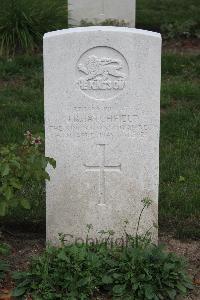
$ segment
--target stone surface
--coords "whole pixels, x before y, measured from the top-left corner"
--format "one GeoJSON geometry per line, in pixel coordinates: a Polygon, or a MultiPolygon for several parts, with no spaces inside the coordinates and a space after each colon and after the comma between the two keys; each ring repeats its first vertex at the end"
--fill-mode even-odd
{"type": "MultiPolygon", "coordinates": [[[[64,30],[45,34],[44,40],[45,107],[46,147],[46,155],[55,158],[58,166],[55,170],[49,169],[51,180],[47,185],[47,239],[56,242],[59,232],[71,235],[70,239],[79,238],[85,238],[87,224],[93,224],[92,237],[99,237],[98,232],[102,230],[114,230],[117,238],[123,235],[124,220],[128,219],[129,223],[127,229],[130,233],[135,233],[138,219],[142,206],[141,200],[147,197],[153,200],[152,206],[145,211],[141,221],[140,232],[144,233],[157,221],[158,207],[159,151],[160,103],[161,53],[161,38],[159,34],[146,31],[127,28],[107,27],[91,27],[64,30]]],[[[157,229],[153,228],[154,239],[157,239],[157,229]]]]}
{"type": "Polygon", "coordinates": [[[121,21],[125,21],[129,27],[135,27],[135,0],[94,0],[69,0],[69,13],[70,19],[69,23],[76,26],[79,25],[82,20],[85,20],[89,22],[98,23],[103,21],[107,19],[115,19],[121,21]]]}

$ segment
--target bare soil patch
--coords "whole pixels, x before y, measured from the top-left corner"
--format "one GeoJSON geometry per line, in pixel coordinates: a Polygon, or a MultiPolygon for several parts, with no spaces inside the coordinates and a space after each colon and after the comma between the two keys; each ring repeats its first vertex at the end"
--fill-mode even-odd
{"type": "Polygon", "coordinates": [[[200,39],[182,39],[180,40],[175,40],[163,41],[163,51],[166,52],[180,53],[191,54],[200,54],[200,39]]]}
{"type": "Polygon", "coordinates": [[[0,89],[3,89],[8,87],[13,88],[11,87],[15,88],[23,86],[24,82],[24,79],[22,78],[16,78],[14,79],[12,78],[8,80],[1,80],[0,78],[0,89]]]}

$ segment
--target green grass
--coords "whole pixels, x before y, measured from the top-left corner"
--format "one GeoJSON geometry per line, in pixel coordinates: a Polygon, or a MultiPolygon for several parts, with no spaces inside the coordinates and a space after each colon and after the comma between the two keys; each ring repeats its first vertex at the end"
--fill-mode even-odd
{"type": "Polygon", "coordinates": [[[163,73],[162,90],[161,107],[162,111],[161,120],[161,135],[160,158],[160,225],[164,228],[168,228],[175,227],[177,230],[177,234],[187,237],[192,235],[195,237],[200,236],[200,188],[200,158],[200,85],[200,56],[166,54],[163,57],[163,73]]]}
{"type": "Polygon", "coordinates": [[[29,53],[34,52],[35,49],[41,49],[42,43],[42,37],[45,32],[66,28],[68,21],[67,3],[66,0],[28,0],[0,0],[0,56],[9,55],[24,52],[29,53]]]}
{"type": "Polygon", "coordinates": [[[171,0],[140,0],[136,2],[137,8],[136,12],[137,14],[136,18],[137,22],[137,28],[147,29],[159,31],[161,27],[165,24],[171,24],[175,22],[181,25],[191,22],[199,28],[200,24],[199,16],[200,10],[199,0],[175,0],[177,1],[171,0]]]}
{"type": "MultiPolygon", "coordinates": [[[[177,233],[182,236],[191,236],[196,237],[200,236],[200,227],[199,223],[200,215],[200,192],[199,188],[200,182],[200,128],[200,79],[200,56],[190,55],[164,54],[162,61],[162,75],[161,117],[160,173],[160,226],[164,229],[177,229],[177,233]]],[[[0,59],[0,66],[0,144],[4,144],[22,141],[25,130],[30,130],[36,134],[42,135],[44,131],[43,92],[42,58],[40,55],[31,57],[25,56],[16,58],[12,60],[0,59]]],[[[15,211],[14,216],[12,220],[21,222],[30,220],[37,223],[44,220],[44,198],[40,206],[36,208],[31,212],[15,211]]]]}
{"type": "MultiPolygon", "coordinates": [[[[9,143],[18,143],[23,141],[25,132],[29,130],[38,135],[43,136],[44,132],[43,126],[44,120],[43,86],[43,76],[42,55],[36,56],[25,56],[17,57],[14,59],[0,59],[0,129],[0,145],[5,145],[9,143]]],[[[31,202],[33,209],[29,211],[26,211],[20,208],[16,208],[11,213],[11,215],[3,219],[3,223],[7,222],[11,225],[17,223],[32,223],[31,229],[35,230],[43,224],[45,223],[45,196],[43,191],[35,186],[30,191],[31,202]]]]}
{"type": "Polygon", "coordinates": [[[0,124],[1,132],[0,143],[5,144],[14,142],[18,142],[23,139],[24,132],[29,129],[36,133],[40,134],[44,131],[42,125],[44,121],[43,104],[43,90],[42,67],[42,60],[41,56],[35,56],[31,57],[25,56],[10,60],[0,59],[0,75],[1,73],[0,82],[0,124]]]}

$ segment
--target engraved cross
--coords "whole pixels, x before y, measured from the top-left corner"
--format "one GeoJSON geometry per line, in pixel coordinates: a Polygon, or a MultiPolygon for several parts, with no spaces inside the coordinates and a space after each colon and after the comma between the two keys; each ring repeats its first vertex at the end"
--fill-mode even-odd
{"type": "Polygon", "coordinates": [[[85,168],[86,166],[86,171],[100,172],[99,173],[99,205],[105,205],[106,200],[105,197],[106,191],[105,185],[106,181],[105,176],[105,172],[121,172],[121,164],[117,165],[106,165],[105,159],[106,161],[105,154],[105,144],[99,144],[98,146],[100,147],[101,153],[101,163],[98,165],[93,166],[84,164],[85,168]]]}

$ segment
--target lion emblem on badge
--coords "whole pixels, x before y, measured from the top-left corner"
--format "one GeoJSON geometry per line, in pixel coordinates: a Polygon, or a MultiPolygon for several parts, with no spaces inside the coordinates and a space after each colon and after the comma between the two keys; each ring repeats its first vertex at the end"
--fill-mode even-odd
{"type": "Polygon", "coordinates": [[[118,59],[106,58],[107,57],[98,58],[98,57],[94,55],[90,55],[86,60],[84,63],[79,63],[78,68],[78,70],[86,75],[86,77],[84,77],[84,80],[90,80],[94,79],[101,80],[108,80],[110,75],[111,76],[125,79],[127,74],[125,74],[120,70],[123,68],[122,61],[118,59]]]}
{"type": "Polygon", "coordinates": [[[76,64],[75,72],[77,77],[76,83],[76,87],[85,95],[96,100],[110,100],[121,94],[126,88],[128,83],[129,73],[129,67],[126,58],[118,51],[116,49],[105,46],[99,46],[88,49],[86,52],[82,53],[76,64]]]}

